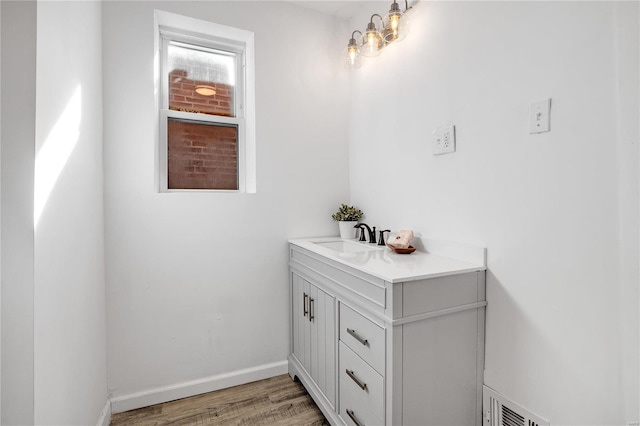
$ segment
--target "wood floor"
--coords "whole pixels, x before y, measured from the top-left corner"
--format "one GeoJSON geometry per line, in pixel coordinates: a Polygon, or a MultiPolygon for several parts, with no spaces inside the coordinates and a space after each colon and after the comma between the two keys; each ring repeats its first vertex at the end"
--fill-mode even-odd
{"type": "Polygon", "coordinates": [[[231,388],[112,415],[111,426],[133,425],[144,426],[177,425],[270,425],[297,426],[302,425],[317,426],[328,425],[322,414],[300,382],[294,382],[287,374],[264,380],[231,388]]]}

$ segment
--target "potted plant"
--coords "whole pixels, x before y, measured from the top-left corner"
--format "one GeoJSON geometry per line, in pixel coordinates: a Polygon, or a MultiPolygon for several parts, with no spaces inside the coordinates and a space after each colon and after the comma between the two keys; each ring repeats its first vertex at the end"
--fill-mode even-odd
{"type": "Polygon", "coordinates": [[[356,208],[353,206],[349,206],[342,203],[338,210],[332,215],[332,219],[338,222],[340,231],[340,238],[353,239],[356,237],[356,229],[354,227],[363,216],[364,214],[361,210],[356,208]]]}

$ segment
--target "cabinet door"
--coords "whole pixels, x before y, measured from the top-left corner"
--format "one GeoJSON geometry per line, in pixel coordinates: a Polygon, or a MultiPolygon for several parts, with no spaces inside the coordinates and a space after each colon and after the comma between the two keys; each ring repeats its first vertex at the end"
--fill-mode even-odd
{"type": "Polygon", "coordinates": [[[293,342],[292,347],[293,353],[306,371],[323,393],[331,405],[335,408],[336,392],[336,328],[336,311],[335,298],[329,295],[295,273],[292,273],[292,316],[293,342]]]}
{"type": "Polygon", "coordinates": [[[310,289],[310,310],[309,310],[311,321],[310,339],[311,343],[311,375],[313,379],[325,395],[333,407],[335,407],[336,390],[335,373],[336,357],[335,352],[336,342],[335,319],[335,298],[329,295],[311,284],[310,289]]]}
{"type": "Polygon", "coordinates": [[[309,327],[308,322],[308,285],[297,273],[292,273],[292,317],[293,339],[293,352],[303,366],[307,369],[310,348],[309,335],[307,330],[309,327]]]}

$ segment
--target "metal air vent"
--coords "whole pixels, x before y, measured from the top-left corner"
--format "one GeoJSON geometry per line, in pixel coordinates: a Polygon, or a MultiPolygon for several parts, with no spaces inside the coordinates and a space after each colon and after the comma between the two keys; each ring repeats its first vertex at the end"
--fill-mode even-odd
{"type": "Polygon", "coordinates": [[[487,386],[483,386],[483,414],[485,426],[551,426],[548,421],[532,413],[518,404],[501,395],[487,386]]]}

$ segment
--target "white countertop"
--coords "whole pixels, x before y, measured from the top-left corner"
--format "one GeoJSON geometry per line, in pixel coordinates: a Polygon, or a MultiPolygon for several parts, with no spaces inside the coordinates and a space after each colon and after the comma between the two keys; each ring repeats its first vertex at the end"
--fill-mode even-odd
{"type": "Polygon", "coordinates": [[[334,261],[353,268],[391,283],[412,281],[470,272],[486,270],[486,249],[470,246],[463,244],[431,240],[423,238],[415,238],[411,244],[419,249],[410,254],[399,254],[395,253],[385,246],[380,246],[354,240],[344,240],[338,237],[322,237],[318,238],[289,239],[289,243],[305,249],[334,261]],[[344,242],[348,250],[344,251],[336,251],[321,243],[331,243],[334,242],[344,242]]]}

